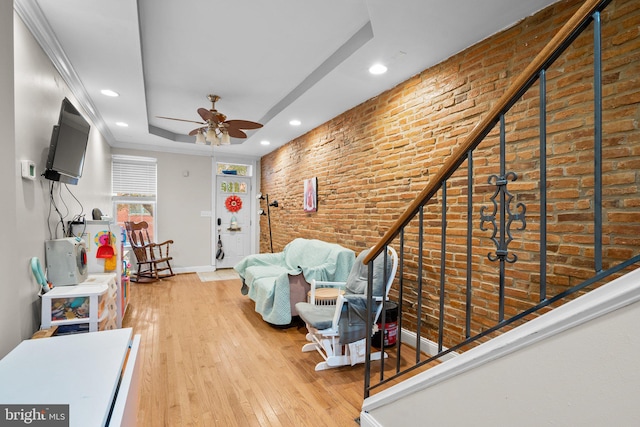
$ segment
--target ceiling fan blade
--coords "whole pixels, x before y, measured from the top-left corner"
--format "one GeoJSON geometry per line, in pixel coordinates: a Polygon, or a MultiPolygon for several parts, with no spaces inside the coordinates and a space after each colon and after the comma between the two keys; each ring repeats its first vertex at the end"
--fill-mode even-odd
{"type": "Polygon", "coordinates": [[[157,118],[173,120],[187,122],[201,124],[206,124],[206,123],[198,121],[189,120],[185,119],[173,118],[170,117],[156,116],[157,118]]]}
{"type": "Polygon", "coordinates": [[[247,136],[247,134],[241,130],[233,127],[227,127],[227,131],[230,136],[236,138],[246,138],[247,136]]]}
{"type": "Polygon", "coordinates": [[[191,131],[190,131],[188,135],[190,136],[194,136],[201,131],[203,132],[203,133],[207,131],[207,128],[205,127],[201,128],[198,128],[191,131]]]}
{"type": "Polygon", "coordinates": [[[259,123],[245,120],[229,120],[224,123],[231,125],[229,126],[239,129],[248,129],[248,130],[261,128],[263,125],[259,123]]]}
{"type": "Polygon", "coordinates": [[[198,108],[197,112],[202,118],[204,120],[208,122],[210,120],[216,123],[218,122],[215,114],[214,114],[210,111],[204,108],[198,108]]]}

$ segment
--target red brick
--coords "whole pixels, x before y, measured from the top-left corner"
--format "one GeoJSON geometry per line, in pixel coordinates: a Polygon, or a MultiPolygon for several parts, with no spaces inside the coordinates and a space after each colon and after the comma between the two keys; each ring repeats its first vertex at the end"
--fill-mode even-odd
{"type": "MultiPolygon", "coordinates": [[[[261,159],[261,192],[276,196],[283,206],[271,215],[275,251],[280,250],[295,237],[317,238],[340,243],[358,252],[375,244],[430,181],[529,62],[581,4],[580,0],[562,1],[481,42],[295,139],[261,159]],[[302,179],[318,176],[318,212],[311,214],[302,211],[302,179]]],[[[550,296],[593,276],[593,161],[593,110],[591,30],[560,56],[548,72],[547,129],[547,283],[550,296]]],[[[640,200],[638,196],[640,161],[640,29],[640,3],[629,0],[613,0],[603,17],[603,108],[603,242],[604,265],[611,265],[640,253],[640,200]]],[[[518,173],[518,180],[507,185],[514,198],[511,208],[516,213],[515,202],[527,204],[527,230],[516,232],[519,222],[513,222],[509,252],[518,255],[519,261],[507,267],[505,312],[510,316],[537,302],[540,252],[539,87],[536,83],[506,115],[507,169],[518,173]]],[[[496,188],[487,182],[490,175],[500,173],[497,125],[474,152],[472,233],[473,333],[497,323],[498,263],[489,261],[486,254],[495,252],[495,245],[488,238],[493,230],[480,231],[480,207],[493,208],[490,199],[496,188]]],[[[449,344],[462,333],[466,291],[467,177],[466,162],[448,181],[445,318],[445,341],[449,344]]],[[[439,310],[441,192],[424,208],[423,323],[437,329],[439,310]]],[[[405,233],[404,295],[407,311],[405,328],[415,326],[418,272],[417,220],[413,218],[405,233]]],[[[261,218],[260,251],[268,251],[267,219],[261,218]]]]}

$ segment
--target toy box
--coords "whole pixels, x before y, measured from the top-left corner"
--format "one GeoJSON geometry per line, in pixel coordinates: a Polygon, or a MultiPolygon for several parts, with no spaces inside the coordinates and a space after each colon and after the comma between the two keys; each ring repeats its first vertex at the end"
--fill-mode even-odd
{"type": "Polygon", "coordinates": [[[88,331],[97,331],[99,322],[108,317],[109,311],[107,307],[108,297],[108,285],[104,284],[79,284],[79,285],[56,287],[42,296],[42,312],[41,329],[47,329],[54,325],[61,326],[89,324],[88,331]]]}

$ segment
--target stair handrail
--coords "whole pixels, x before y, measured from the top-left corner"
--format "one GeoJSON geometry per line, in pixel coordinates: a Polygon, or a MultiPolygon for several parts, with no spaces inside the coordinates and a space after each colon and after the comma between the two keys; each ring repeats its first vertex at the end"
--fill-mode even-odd
{"type": "Polygon", "coordinates": [[[374,258],[384,250],[419,211],[420,207],[424,205],[437,193],[443,182],[447,180],[465,160],[469,151],[475,148],[491,130],[498,121],[501,115],[505,113],[537,78],[540,71],[545,68],[558,57],[564,44],[578,35],[583,27],[589,23],[592,16],[597,10],[608,4],[611,0],[586,0],[583,4],[523,71],[490,110],[488,114],[471,132],[440,169],[433,179],[426,186],[387,232],[373,247],[363,261],[364,265],[372,262],[374,258]]]}

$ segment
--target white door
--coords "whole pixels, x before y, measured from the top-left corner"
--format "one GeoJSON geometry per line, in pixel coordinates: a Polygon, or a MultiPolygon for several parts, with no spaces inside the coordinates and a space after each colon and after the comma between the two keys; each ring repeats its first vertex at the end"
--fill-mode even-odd
{"type": "Polygon", "coordinates": [[[216,234],[213,244],[216,269],[231,268],[251,252],[251,213],[254,208],[252,199],[250,195],[250,178],[230,175],[217,175],[216,180],[216,204],[215,208],[216,216],[215,220],[216,234]],[[218,255],[220,249],[224,253],[223,257],[218,255]],[[219,237],[222,248],[219,248],[219,237]]]}

